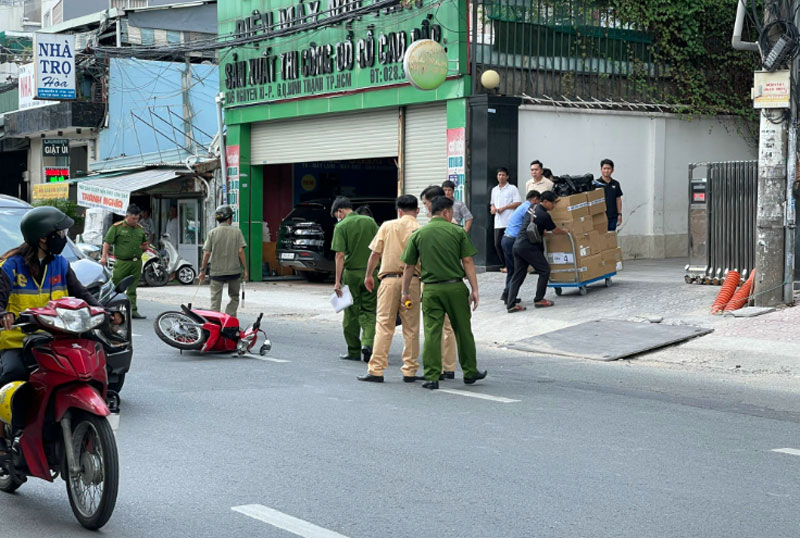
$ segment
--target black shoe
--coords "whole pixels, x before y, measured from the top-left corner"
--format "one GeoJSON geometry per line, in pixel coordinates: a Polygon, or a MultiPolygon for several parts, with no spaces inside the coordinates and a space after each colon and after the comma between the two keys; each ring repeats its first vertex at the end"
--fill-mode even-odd
{"type": "Polygon", "coordinates": [[[403,381],[407,383],[411,383],[416,381],[419,380],[424,380],[426,379],[422,376],[403,376],[403,381]]]}
{"type": "Polygon", "coordinates": [[[455,372],[451,371],[444,371],[439,375],[439,380],[452,379],[456,378],[455,377],[455,372]]]}
{"type": "Polygon", "coordinates": [[[360,361],[362,357],[356,356],[351,356],[347,354],[341,354],[340,353],[339,358],[343,360],[347,360],[360,361]]]}
{"type": "Polygon", "coordinates": [[[423,383],[422,387],[427,389],[434,390],[439,388],[439,384],[438,381],[427,381],[429,382],[423,383]]]}
{"type": "Polygon", "coordinates": [[[362,351],[363,361],[367,363],[370,361],[372,354],[372,347],[368,346],[364,346],[363,348],[362,346],[362,351]]]}
{"type": "Polygon", "coordinates": [[[365,374],[367,375],[359,376],[356,378],[360,381],[380,383],[384,383],[384,376],[378,376],[370,374],[365,374]]]}
{"type": "Polygon", "coordinates": [[[464,377],[464,383],[467,384],[473,384],[477,381],[483,379],[487,376],[487,371],[482,371],[484,372],[479,372],[473,377],[469,377],[471,378],[464,377]]]}
{"type": "Polygon", "coordinates": [[[135,319],[147,319],[146,316],[143,315],[137,312],[135,312],[132,314],[132,318],[135,319]]]}

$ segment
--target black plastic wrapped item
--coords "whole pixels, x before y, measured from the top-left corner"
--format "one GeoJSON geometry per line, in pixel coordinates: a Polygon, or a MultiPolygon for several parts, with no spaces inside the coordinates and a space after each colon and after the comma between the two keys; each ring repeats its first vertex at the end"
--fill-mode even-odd
{"type": "Polygon", "coordinates": [[[586,174],[582,175],[569,175],[557,176],[553,178],[554,184],[553,191],[558,196],[569,196],[575,194],[592,190],[595,188],[593,184],[594,178],[593,174],[586,174]]]}

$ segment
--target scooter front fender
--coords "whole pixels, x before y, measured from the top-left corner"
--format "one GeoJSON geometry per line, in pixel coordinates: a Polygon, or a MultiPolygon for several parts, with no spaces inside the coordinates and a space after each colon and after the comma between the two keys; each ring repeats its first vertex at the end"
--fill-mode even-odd
{"type": "Polygon", "coordinates": [[[76,385],[63,388],[56,393],[54,402],[55,420],[59,423],[70,408],[76,408],[100,416],[108,416],[110,412],[106,402],[93,386],[85,385],[76,385]]]}

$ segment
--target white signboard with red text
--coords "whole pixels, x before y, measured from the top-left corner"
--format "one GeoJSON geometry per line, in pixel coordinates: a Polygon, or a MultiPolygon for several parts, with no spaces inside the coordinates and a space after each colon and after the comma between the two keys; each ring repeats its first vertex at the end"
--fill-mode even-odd
{"type": "Polygon", "coordinates": [[[35,74],[35,67],[33,63],[30,63],[19,66],[19,76],[18,93],[19,101],[18,110],[22,110],[54,104],[58,103],[58,101],[40,100],[34,99],[36,89],[35,74]]]}
{"type": "Polygon", "coordinates": [[[84,183],[78,183],[77,196],[77,202],[79,206],[90,208],[99,208],[107,210],[119,215],[124,216],[130,200],[130,192],[84,183]]]}

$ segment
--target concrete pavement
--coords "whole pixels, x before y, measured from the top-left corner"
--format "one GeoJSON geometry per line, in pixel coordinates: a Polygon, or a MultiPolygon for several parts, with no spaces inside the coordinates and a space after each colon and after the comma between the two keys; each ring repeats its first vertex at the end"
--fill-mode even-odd
{"type": "MultiPolygon", "coordinates": [[[[755,383],[793,390],[800,376],[800,308],[788,308],[753,318],[738,318],[710,315],[709,310],[720,287],[685,284],[683,280],[684,259],[626,261],[624,270],[612,279],[612,287],[606,288],[601,283],[590,286],[588,295],[582,296],[575,290],[566,289],[558,298],[551,288],[546,296],[556,302],[554,307],[541,310],[531,307],[537,275],[529,275],[519,293],[529,310],[509,315],[499,298],[503,288],[505,275],[501,273],[484,273],[479,275],[480,306],[473,316],[473,330],[477,343],[503,348],[506,343],[595,319],[660,320],[670,324],[691,324],[715,329],[712,334],[648,354],[637,356],[636,360],[666,368],[705,372],[748,383],[755,383]]],[[[241,323],[249,323],[254,315],[263,310],[266,318],[304,320],[315,323],[339,324],[342,314],[335,314],[329,303],[332,284],[312,284],[299,279],[269,282],[248,283],[245,304],[240,309],[241,323]]],[[[139,297],[175,307],[192,299],[198,287],[173,285],[159,288],[139,288],[139,297]]],[[[196,296],[195,304],[208,307],[210,291],[203,285],[196,296]]]]}

